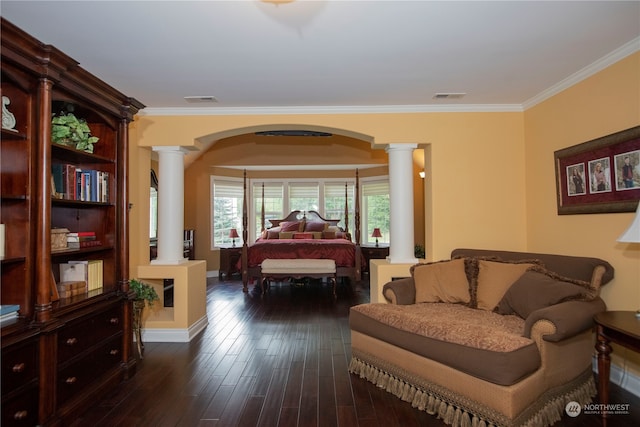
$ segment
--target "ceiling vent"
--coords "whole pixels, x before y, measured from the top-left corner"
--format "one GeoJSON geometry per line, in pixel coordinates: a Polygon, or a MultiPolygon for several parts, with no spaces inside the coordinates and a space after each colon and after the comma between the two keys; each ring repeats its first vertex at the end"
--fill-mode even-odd
{"type": "Polygon", "coordinates": [[[333,135],[331,133],[315,131],[305,130],[276,130],[274,131],[263,131],[254,133],[258,136],[286,136],[309,137],[329,137],[333,135]]]}
{"type": "Polygon", "coordinates": [[[436,93],[433,97],[433,99],[459,99],[463,98],[466,94],[467,93],[436,93]]]}
{"type": "Polygon", "coordinates": [[[185,96],[184,98],[186,102],[191,103],[215,103],[219,101],[213,96],[185,96]]]}

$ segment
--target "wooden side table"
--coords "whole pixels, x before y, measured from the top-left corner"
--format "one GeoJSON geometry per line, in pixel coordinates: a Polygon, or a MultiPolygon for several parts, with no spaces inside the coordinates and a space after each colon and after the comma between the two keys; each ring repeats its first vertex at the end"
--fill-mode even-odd
{"type": "Polygon", "coordinates": [[[366,263],[363,270],[369,271],[370,259],[385,259],[389,254],[389,245],[380,245],[376,247],[375,245],[361,245],[361,251],[365,259],[366,263]]]}
{"type": "Polygon", "coordinates": [[[219,280],[223,280],[228,279],[234,274],[240,274],[241,272],[237,265],[241,257],[242,249],[241,245],[234,247],[220,247],[220,255],[219,280]]]}
{"type": "MultiPolygon", "coordinates": [[[[631,311],[606,311],[595,315],[594,320],[597,326],[597,338],[595,347],[597,351],[598,365],[598,391],[601,404],[607,405],[609,402],[610,354],[613,352],[609,342],[618,344],[637,352],[640,352],[640,319],[636,317],[635,312],[631,311]]],[[[606,418],[608,414],[606,410],[602,410],[602,417],[606,418]]]]}

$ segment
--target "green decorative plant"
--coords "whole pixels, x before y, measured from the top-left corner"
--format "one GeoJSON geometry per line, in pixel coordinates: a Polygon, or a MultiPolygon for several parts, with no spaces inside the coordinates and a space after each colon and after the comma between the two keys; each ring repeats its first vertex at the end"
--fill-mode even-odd
{"type": "Polygon", "coordinates": [[[129,283],[129,288],[136,294],[135,300],[139,301],[143,301],[151,307],[152,307],[155,301],[159,300],[159,297],[154,288],[150,285],[142,282],[136,279],[131,279],[129,283]]]}
{"type": "Polygon", "coordinates": [[[72,146],[79,150],[92,153],[94,144],[98,142],[99,138],[91,135],[91,132],[86,120],[77,118],[72,112],[62,112],[52,118],[52,141],[58,144],[72,146]]]}
{"type": "Polygon", "coordinates": [[[414,256],[419,259],[424,259],[425,255],[425,250],[423,246],[419,244],[416,244],[414,248],[414,256]]]}

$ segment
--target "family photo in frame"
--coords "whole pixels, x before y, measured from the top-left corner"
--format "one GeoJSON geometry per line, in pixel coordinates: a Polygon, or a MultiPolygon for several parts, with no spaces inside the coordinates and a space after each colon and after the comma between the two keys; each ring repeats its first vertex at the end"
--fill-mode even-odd
{"type": "Polygon", "coordinates": [[[557,197],[558,214],[610,213],[615,212],[633,212],[640,197],[640,126],[638,126],[600,138],[563,149],[555,152],[557,197]]]}

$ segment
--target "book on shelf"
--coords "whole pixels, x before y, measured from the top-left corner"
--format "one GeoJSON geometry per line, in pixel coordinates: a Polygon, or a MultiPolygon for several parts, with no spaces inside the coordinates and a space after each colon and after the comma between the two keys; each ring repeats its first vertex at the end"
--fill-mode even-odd
{"type": "MultiPolygon", "coordinates": [[[[84,280],[87,284],[87,290],[90,291],[103,288],[103,260],[89,260],[87,261],[69,261],[69,265],[74,266],[83,266],[84,268],[83,275],[84,273],[84,280]]],[[[64,280],[61,275],[62,282],[64,280]]]]}
{"type": "Polygon", "coordinates": [[[87,283],[83,281],[68,281],[64,282],[56,283],[57,290],[60,298],[67,298],[85,293],[87,290],[87,283]]]}
{"type": "Polygon", "coordinates": [[[0,316],[12,315],[14,314],[16,315],[20,308],[20,306],[16,304],[10,304],[8,305],[0,305],[0,316]]]}
{"type": "Polygon", "coordinates": [[[67,243],[68,247],[74,249],[101,246],[102,242],[96,238],[96,232],[90,231],[84,232],[71,232],[67,234],[67,243]]]}
{"type": "Polygon", "coordinates": [[[109,172],[102,171],[91,169],[82,169],[70,164],[53,164],[52,169],[53,193],[62,195],[63,199],[72,200],[108,203],[109,199],[109,172]]]}

